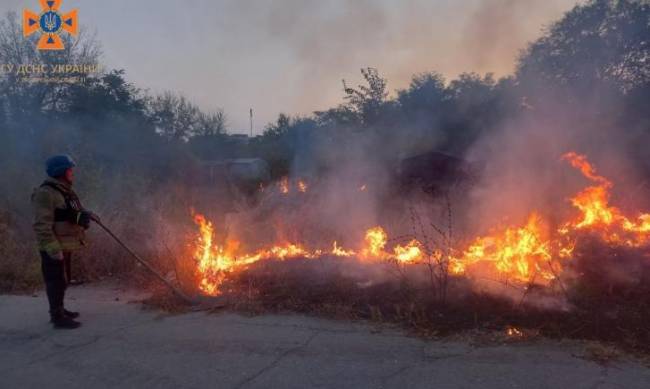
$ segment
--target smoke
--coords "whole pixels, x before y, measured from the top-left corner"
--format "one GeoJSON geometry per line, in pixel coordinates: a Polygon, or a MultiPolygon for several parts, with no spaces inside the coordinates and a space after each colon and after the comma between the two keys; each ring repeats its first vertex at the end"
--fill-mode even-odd
{"type": "MultiPolygon", "coordinates": [[[[469,193],[466,210],[473,220],[466,232],[470,236],[486,235],[505,227],[524,225],[528,216],[534,212],[543,218],[544,235],[552,236],[563,223],[581,214],[571,202],[571,198],[593,183],[561,158],[570,151],[585,155],[598,173],[613,182],[608,206],[616,207],[632,219],[650,210],[650,204],[646,197],[647,170],[635,146],[642,138],[621,127],[626,107],[620,93],[606,87],[594,87],[591,97],[574,90],[563,89],[564,96],[532,88],[519,90],[520,95],[536,101],[535,105],[528,104],[524,98],[518,111],[477,141],[467,153],[466,157],[484,166],[479,183],[469,193]]],[[[641,282],[648,267],[647,247],[630,248],[605,241],[594,232],[583,231],[578,233],[574,252],[570,262],[563,262],[564,270],[559,279],[559,283],[572,284],[581,283],[582,287],[607,289],[613,286],[634,288],[641,282]]],[[[549,308],[567,309],[566,296],[561,293],[554,295],[533,293],[526,296],[527,303],[549,308]]],[[[501,285],[479,281],[473,285],[481,290],[493,293],[518,296],[501,285]]]]}
{"type": "Polygon", "coordinates": [[[354,78],[357,69],[367,66],[377,66],[391,82],[391,87],[403,87],[409,83],[412,74],[433,69],[450,78],[467,71],[505,75],[511,73],[518,50],[540,35],[541,26],[561,15],[575,1],[559,0],[547,2],[525,2],[508,0],[470,1],[447,4],[418,1],[397,4],[390,1],[364,1],[313,2],[295,1],[276,3],[269,8],[249,7],[243,1],[239,13],[260,21],[268,39],[283,46],[296,59],[290,70],[298,80],[295,98],[289,104],[299,112],[311,111],[315,108],[332,105],[340,98],[339,79],[354,78]],[[462,32],[457,34],[459,24],[462,32]]]}
{"type": "Polygon", "coordinates": [[[281,193],[279,187],[283,181],[274,183],[262,193],[258,204],[254,207],[244,207],[241,212],[228,215],[228,228],[233,237],[255,244],[259,247],[280,242],[301,242],[312,248],[331,249],[328,245],[335,241],[348,248],[356,248],[363,239],[365,231],[369,228],[383,223],[382,217],[387,198],[391,195],[391,178],[394,173],[387,161],[390,150],[373,153],[369,150],[378,150],[376,136],[363,132],[351,132],[343,138],[320,135],[300,142],[300,146],[309,151],[309,157],[301,153],[292,165],[292,170],[287,179],[288,193],[281,193]],[[299,190],[299,182],[305,185],[304,193],[299,190]]]}
{"type": "Polygon", "coordinates": [[[470,16],[464,26],[461,43],[462,51],[462,63],[473,71],[484,72],[493,72],[499,75],[505,75],[511,73],[514,68],[513,60],[524,46],[539,36],[544,27],[567,11],[569,7],[576,3],[558,0],[539,2],[532,2],[512,0],[491,0],[476,3],[468,12],[470,16]]]}
{"type": "MultiPolygon", "coordinates": [[[[589,182],[560,158],[566,153],[573,151],[586,155],[602,175],[615,178],[615,188],[613,202],[620,200],[623,193],[632,193],[641,180],[643,171],[630,154],[630,140],[622,136],[614,112],[622,108],[619,103],[615,107],[602,105],[599,101],[583,99],[572,105],[558,103],[549,98],[543,98],[538,106],[524,107],[510,119],[476,142],[466,155],[468,159],[479,161],[485,166],[481,182],[473,192],[471,212],[481,221],[503,220],[505,214],[514,221],[522,222],[531,210],[545,211],[549,216],[559,218],[574,210],[569,203],[568,199],[589,182]]],[[[536,91],[523,91],[524,95],[534,95],[536,91]]],[[[636,208],[644,205],[637,203],[632,205],[636,208]]],[[[478,227],[487,227],[482,222],[478,227]]]]}
{"type": "MultiPolygon", "coordinates": [[[[353,80],[358,76],[358,68],[376,66],[391,82],[391,89],[407,86],[412,74],[435,69],[450,79],[465,71],[490,72],[500,75],[511,73],[518,49],[539,36],[541,26],[555,19],[575,4],[575,0],[530,1],[470,0],[458,2],[369,0],[301,1],[291,0],[267,2],[230,0],[217,2],[204,0],[158,2],[154,8],[143,2],[117,0],[109,2],[68,0],[64,7],[78,7],[82,13],[81,23],[98,32],[111,67],[128,69],[130,78],[139,86],[157,91],[178,90],[206,109],[221,105],[230,117],[235,130],[248,128],[248,108],[254,107],[258,129],[289,107],[293,112],[304,114],[337,104],[341,98],[341,78],[353,80]],[[169,29],[159,20],[175,20],[175,28],[169,29]]],[[[25,2],[12,0],[1,2],[0,13],[10,10],[19,12],[25,2]]]]}
{"type": "MultiPolygon", "coordinates": [[[[635,137],[629,135],[621,136],[620,113],[624,111],[624,101],[619,93],[606,87],[594,88],[590,96],[577,89],[561,89],[562,96],[553,92],[529,87],[523,82],[515,92],[520,106],[515,105],[503,121],[486,131],[466,154],[467,159],[478,162],[483,167],[480,181],[469,193],[467,199],[460,197],[454,212],[459,219],[470,220],[462,234],[468,237],[481,236],[500,226],[522,225],[533,211],[544,217],[546,233],[552,234],[566,218],[577,212],[568,199],[590,183],[560,159],[569,150],[585,154],[602,175],[613,178],[616,187],[610,203],[639,212],[647,203],[638,194],[644,171],[634,160],[639,156],[630,154],[635,137]]],[[[391,155],[380,155],[385,148],[372,148],[352,140],[340,149],[327,148],[316,151],[313,157],[336,161],[337,171],[331,172],[318,188],[320,198],[313,202],[314,209],[305,209],[301,215],[310,215],[294,222],[298,226],[322,226],[323,230],[338,229],[345,236],[375,222],[394,227],[403,221],[386,217],[401,213],[405,215],[413,202],[423,200],[404,197],[392,202],[385,199],[396,194],[384,189],[372,198],[354,197],[347,190],[358,176],[380,177],[390,175],[385,169],[391,155]],[[390,209],[397,202],[397,211],[390,209]]],[[[478,6],[463,38],[476,68],[492,65],[491,56],[524,47],[513,39],[498,39],[501,35],[517,36],[529,26],[520,22],[530,10],[519,2],[499,1],[478,6]],[[496,20],[501,23],[486,22],[496,20]]],[[[308,37],[291,35],[293,28],[280,27],[273,32],[294,42],[303,59],[318,58],[319,51],[312,53],[310,48],[326,48],[327,42],[311,41],[308,37]]],[[[612,280],[639,280],[633,274],[642,266],[637,261],[611,270],[612,280]]],[[[435,219],[436,212],[419,210],[441,208],[441,203],[429,201],[415,206],[424,218],[435,219]]],[[[559,303],[553,297],[530,295],[531,300],[547,307],[559,303]]],[[[371,12],[369,23],[385,18],[390,19],[390,15],[371,12]]],[[[500,293],[513,294],[499,285],[500,293]]],[[[391,228],[399,234],[410,231],[391,228]]],[[[346,34],[355,32],[339,26],[346,34]]],[[[485,283],[476,282],[483,289],[485,283]]],[[[436,234],[428,229],[427,235],[436,234]]],[[[487,287],[494,292],[497,287],[487,287]]],[[[571,65],[581,68],[580,63],[571,65]]],[[[345,61],[337,57],[334,61],[345,61]]],[[[390,148],[395,154],[397,148],[390,148]]]]}

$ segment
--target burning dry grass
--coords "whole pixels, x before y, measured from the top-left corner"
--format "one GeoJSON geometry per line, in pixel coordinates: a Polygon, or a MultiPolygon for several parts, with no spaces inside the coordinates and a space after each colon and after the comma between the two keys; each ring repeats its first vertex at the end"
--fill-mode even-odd
{"type": "MultiPolygon", "coordinates": [[[[190,276],[185,281],[200,293],[221,297],[232,309],[253,313],[288,311],[351,319],[367,319],[379,322],[398,323],[423,335],[443,336],[469,330],[496,330],[513,340],[530,338],[533,334],[614,342],[634,351],[650,352],[650,274],[648,213],[629,217],[610,203],[611,182],[597,173],[584,156],[569,152],[562,158],[582,174],[588,185],[569,198],[573,212],[552,224],[539,212],[532,211],[526,223],[491,229],[484,235],[461,242],[452,239],[451,208],[448,213],[449,225],[445,231],[432,224],[435,238],[426,233],[423,220],[413,212],[414,235],[391,240],[387,230],[379,226],[368,228],[358,246],[344,247],[335,241],[316,246],[284,240],[251,251],[231,236],[217,243],[214,225],[202,215],[193,215],[199,232],[191,246],[190,276]]],[[[286,196],[284,180],[279,183],[278,194],[286,196]]]]}
{"type": "MultiPolygon", "coordinates": [[[[215,240],[216,227],[201,214],[194,214],[194,220],[200,231],[194,242],[192,256],[197,265],[198,285],[202,292],[214,296],[222,293],[221,285],[230,273],[235,273],[257,262],[276,259],[283,260],[299,258],[318,259],[328,255],[344,258],[359,258],[370,264],[377,262],[394,262],[405,267],[425,264],[429,268],[430,278],[438,283],[437,296],[443,300],[447,292],[447,279],[449,275],[463,276],[470,280],[489,279],[529,288],[541,286],[566,293],[565,283],[570,281],[576,276],[568,270],[575,261],[574,251],[582,236],[594,236],[611,247],[637,248],[643,256],[650,240],[650,214],[643,213],[629,218],[610,203],[611,182],[597,173],[584,156],[571,152],[561,158],[581,172],[590,184],[572,197],[570,201],[574,208],[574,215],[552,225],[537,211],[530,212],[527,222],[521,225],[511,225],[492,229],[485,235],[457,244],[453,238],[451,207],[448,213],[448,228],[444,230],[431,225],[438,236],[434,240],[425,231],[421,217],[413,213],[414,235],[403,242],[391,241],[385,227],[377,226],[367,228],[362,242],[353,248],[344,248],[335,241],[328,243],[318,242],[316,247],[294,241],[283,239],[256,250],[245,250],[246,245],[232,237],[227,237],[223,243],[215,240]]],[[[278,185],[279,194],[286,195],[287,181],[283,179],[278,185]]]]}
{"type": "MultiPolygon", "coordinates": [[[[602,275],[602,269],[607,268],[610,255],[619,258],[631,254],[634,248],[616,252],[604,251],[602,260],[580,259],[573,270],[581,274],[574,283],[567,285],[567,296],[570,309],[560,310],[541,307],[535,300],[545,297],[547,291],[539,288],[518,291],[518,298],[511,298],[515,293],[511,286],[503,285],[504,295],[479,291],[466,278],[455,276],[450,279],[448,299],[442,303],[436,296],[423,268],[400,271],[395,268],[396,264],[368,264],[359,260],[329,256],[316,260],[305,258],[288,261],[272,260],[258,262],[228,277],[223,284],[223,293],[219,298],[227,308],[245,314],[298,313],[345,320],[368,320],[375,323],[396,324],[420,336],[431,337],[465,336],[470,333],[472,341],[486,342],[485,337],[490,336],[488,343],[529,341],[540,336],[561,339],[592,340],[614,345],[628,351],[645,355],[650,355],[650,272],[646,266],[635,280],[611,278],[602,275]]],[[[161,289],[148,303],[175,312],[182,312],[186,310],[182,303],[161,289]]],[[[593,242],[585,243],[580,255],[603,249],[593,242]]]]}
{"type": "Polygon", "coordinates": [[[594,264],[589,261],[580,261],[574,270],[583,274],[569,288],[567,297],[572,309],[564,310],[551,310],[536,304],[534,300],[544,296],[545,290],[521,290],[518,300],[475,290],[467,279],[460,277],[451,277],[447,302],[441,302],[432,291],[432,287],[420,271],[394,272],[394,265],[377,265],[370,269],[363,262],[337,258],[328,258],[317,261],[300,259],[290,261],[268,261],[257,263],[227,279],[224,296],[232,309],[253,314],[284,312],[294,312],[343,319],[366,319],[374,322],[399,324],[423,336],[447,336],[471,330],[503,332],[508,340],[526,340],[540,335],[550,337],[595,340],[615,343],[629,350],[650,353],[650,329],[647,325],[650,319],[650,272],[646,267],[635,281],[628,280],[604,279],[598,272],[609,264],[594,264]]]}

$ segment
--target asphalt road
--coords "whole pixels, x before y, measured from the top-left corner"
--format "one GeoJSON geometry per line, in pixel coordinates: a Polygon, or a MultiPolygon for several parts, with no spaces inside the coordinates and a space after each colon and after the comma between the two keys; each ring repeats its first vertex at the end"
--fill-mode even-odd
{"type": "Polygon", "coordinates": [[[228,313],[211,314],[199,313],[172,315],[143,310],[139,304],[127,302],[135,296],[110,286],[73,287],[69,307],[82,311],[84,327],[73,331],[54,331],[48,324],[45,297],[0,296],[0,388],[144,388],[148,387],[163,388],[418,388],[650,388],[650,369],[627,359],[603,366],[576,356],[584,353],[584,344],[544,341],[520,344],[499,344],[477,347],[461,342],[426,341],[406,336],[398,330],[380,329],[361,323],[338,322],[299,316],[272,316],[246,317],[228,313]]]}

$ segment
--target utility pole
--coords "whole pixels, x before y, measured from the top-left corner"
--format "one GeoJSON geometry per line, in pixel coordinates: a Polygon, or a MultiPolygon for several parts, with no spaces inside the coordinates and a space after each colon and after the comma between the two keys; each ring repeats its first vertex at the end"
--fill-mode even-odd
{"type": "Polygon", "coordinates": [[[253,136],[253,110],[254,109],[250,108],[250,138],[254,137],[253,136]]]}

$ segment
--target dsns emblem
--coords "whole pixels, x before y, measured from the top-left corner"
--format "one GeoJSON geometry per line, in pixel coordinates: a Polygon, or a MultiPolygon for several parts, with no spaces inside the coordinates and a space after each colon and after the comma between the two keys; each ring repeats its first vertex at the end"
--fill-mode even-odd
{"type": "Polygon", "coordinates": [[[62,0],[39,0],[41,7],[41,13],[39,14],[26,9],[23,12],[23,34],[26,38],[38,31],[42,33],[37,45],[37,50],[63,50],[65,47],[60,35],[64,31],[75,37],[78,32],[78,18],[77,9],[74,9],[67,13],[62,15],[59,10],[62,0]]]}

